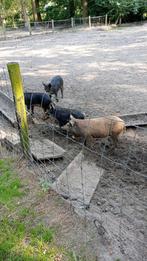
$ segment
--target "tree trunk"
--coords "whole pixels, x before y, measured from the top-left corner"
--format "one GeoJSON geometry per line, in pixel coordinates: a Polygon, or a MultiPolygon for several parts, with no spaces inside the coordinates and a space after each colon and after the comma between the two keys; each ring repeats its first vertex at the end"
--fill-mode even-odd
{"type": "Polygon", "coordinates": [[[34,0],[31,1],[32,5],[32,8],[33,20],[34,21],[36,22],[37,20],[37,13],[35,4],[34,0]]]}
{"type": "Polygon", "coordinates": [[[75,15],[75,1],[73,0],[69,0],[69,13],[70,17],[74,17],[75,15]]]}
{"type": "Polygon", "coordinates": [[[40,0],[35,0],[35,4],[37,13],[37,18],[38,22],[41,22],[42,20],[39,8],[39,4],[40,0]]]}
{"type": "Polygon", "coordinates": [[[25,23],[25,27],[28,27],[28,18],[26,9],[26,5],[25,0],[22,0],[20,1],[21,3],[22,17],[25,23]]]}
{"type": "Polygon", "coordinates": [[[117,25],[120,17],[119,14],[115,22],[115,25],[117,25]]]}
{"type": "Polygon", "coordinates": [[[88,0],[82,0],[82,8],[83,12],[82,13],[83,17],[87,17],[88,15],[88,0]]]}

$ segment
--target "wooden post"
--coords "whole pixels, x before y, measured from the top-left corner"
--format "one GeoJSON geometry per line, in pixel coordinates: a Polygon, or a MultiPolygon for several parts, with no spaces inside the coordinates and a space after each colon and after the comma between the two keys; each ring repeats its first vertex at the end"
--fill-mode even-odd
{"type": "Polygon", "coordinates": [[[108,22],[108,15],[106,13],[105,20],[105,26],[107,26],[108,22]]]}
{"type": "Polygon", "coordinates": [[[52,21],[52,31],[54,31],[54,20],[52,19],[51,23],[52,21]]]}
{"type": "Polygon", "coordinates": [[[25,105],[23,88],[22,79],[20,71],[20,68],[18,63],[8,63],[7,66],[11,83],[14,100],[15,106],[15,110],[18,124],[20,136],[20,139],[24,155],[28,157],[28,156],[31,157],[29,140],[28,131],[27,118],[25,105]]]}
{"type": "Polygon", "coordinates": [[[74,25],[74,18],[71,18],[71,26],[73,29],[74,25]]]}
{"type": "Polygon", "coordinates": [[[89,27],[91,27],[91,16],[89,16],[89,27]]]}
{"type": "Polygon", "coordinates": [[[5,19],[2,19],[2,31],[5,41],[6,39],[6,24],[5,19]]]}

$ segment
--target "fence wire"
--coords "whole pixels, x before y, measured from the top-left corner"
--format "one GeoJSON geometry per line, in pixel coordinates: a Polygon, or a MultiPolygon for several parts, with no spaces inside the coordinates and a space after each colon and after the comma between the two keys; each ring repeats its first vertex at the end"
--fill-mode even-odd
{"type": "MultiPolygon", "coordinates": [[[[83,140],[77,141],[69,133],[59,128],[51,119],[44,121],[41,119],[42,113],[39,108],[35,110],[35,114],[36,124],[32,118],[28,115],[29,129],[29,137],[38,140],[42,142],[40,149],[45,158],[43,139],[48,139],[53,142],[52,147],[53,158],[46,160],[24,159],[23,153],[20,144],[18,127],[13,127],[4,115],[1,104],[0,106],[0,158],[6,158],[10,157],[15,159],[15,167],[20,165],[20,170],[27,168],[36,176],[43,187],[47,187],[55,183],[58,191],[58,179],[65,170],[66,176],[67,194],[61,196],[69,203],[70,214],[75,216],[75,213],[84,220],[83,224],[84,260],[89,261],[89,241],[93,246],[93,253],[95,256],[95,260],[114,260],[114,256],[118,255],[123,260],[146,261],[146,227],[147,223],[146,216],[146,189],[145,184],[147,176],[147,130],[145,126],[141,127],[135,126],[130,134],[128,130],[120,139],[118,148],[110,152],[107,147],[107,141],[103,141],[99,140],[92,146],[85,147],[83,140]],[[87,182],[84,171],[84,165],[85,159],[89,165],[93,162],[104,170],[93,196],[88,206],[85,201],[86,195],[85,187],[87,182]],[[79,165],[80,172],[79,176],[82,197],[75,204],[72,193],[71,181],[69,181],[69,165],[80,152],[82,152],[79,165]],[[59,160],[55,159],[55,144],[57,144],[65,150],[63,158],[59,160]],[[93,229],[91,234],[89,229],[93,229]]],[[[12,95],[10,83],[6,68],[0,68],[0,91],[12,99],[12,95]]],[[[59,23],[53,23],[56,28],[70,26],[70,20],[59,23]]],[[[39,26],[50,28],[50,24],[34,24],[34,30],[39,30],[39,26]]],[[[75,19],[75,24],[79,25],[88,23],[88,19],[82,20],[75,19]]],[[[92,23],[97,25],[99,22],[99,18],[93,18],[92,23]]],[[[37,145],[34,150],[38,151],[37,145]]]]}
{"type": "Polygon", "coordinates": [[[53,33],[51,32],[67,29],[73,28],[84,27],[98,26],[107,25],[107,14],[106,16],[90,17],[91,16],[84,18],[75,18],[60,20],[52,20],[40,22],[31,22],[27,25],[24,24],[26,23],[16,24],[18,25],[0,27],[0,40],[7,40],[20,38],[28,36],[36,35],[44,33],[53,33]]]}

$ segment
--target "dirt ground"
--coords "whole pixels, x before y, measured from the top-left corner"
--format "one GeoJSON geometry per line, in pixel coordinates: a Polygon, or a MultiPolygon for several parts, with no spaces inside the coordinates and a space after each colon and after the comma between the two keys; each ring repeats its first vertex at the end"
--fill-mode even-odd
{"type": "MultiPolygon", "coordinates": [[[[62,76],[64,80],[64,99],[59,101],[59,105],[66,107],[81,109],[86,115],[91,116],[114,114],[114,115],[132,113],[147,112],[147,106],[147,24],[140,26],[120,28],[116,30],[104,31],[98,29],[98,28],[56,33],[39,36],[29,37],[12,41],[0,42],[0,69],[6,66],[7,62],[19,62],[22,72],[25,90],[36,91],[43,91],[42,81],[47,81],[53,76],[58,74],[62,76]]],[[[78,242],[84,242],[85,238],[84,252],[86,246],[89,258],[92,255],[93,260],[108,261],[120,260],[123,261],[146,261],[146,227],[147,223],[146,206],[147,194],[145,177],[147,173],[147,127],[128,129],[126,134],[120,138],[118,148],[111,152],[108,151],[104,143],[97,141],[92,148],[84,149],[85,156],[89,162],[93,161],[106,170],[101,179],[93,196],[90,206],[86,209],[79,209],[77,213],[86,219],[87,228],[83,229],[84,237],[81,238],[80,227],[70,230],[72,225],[63,221],[62,237],[62,241],[71,240],[77,249],[78,242]]],[[[55,181],[62,171],[83,148],[80,144],[68,139],[66,133],[50,127],[50,119],[43,124],[29,124],[30,131],[30,135],[36,139],[49,138],[66,150],[64,159],[44,163],[33,167],[40,177],[47,178],[50,182],[55,181]]],[[[10,95],[9,83],[5,81],[6,75],[2,79],[2,84],[1,89],[10,95]]],[[[36,116],[39,120],[42,115],[41,111],[36,108],[36,116]]]]}

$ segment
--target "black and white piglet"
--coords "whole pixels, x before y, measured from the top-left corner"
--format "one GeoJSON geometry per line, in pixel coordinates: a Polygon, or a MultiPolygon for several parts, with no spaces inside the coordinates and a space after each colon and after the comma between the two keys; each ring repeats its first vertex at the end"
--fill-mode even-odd
{"type": "Polygon", "coordinates": [[[70,120],[70,115],[73,115],[74,118],[79,119],[83,119],[85,118],[85,114],[77,110],[73,109],[64,108],[57,106],[53,105],[55,104],[50,104],[49,114],[51,114],[58,122],[60,127],[62,127],[67,124],[70,120]]]}
{"type": "Polygon", "coordinates": [[[31,110],[31,113],[34,114],[34,107],[36,106],[40,106],[45,111],[43,112],[47,112],[47,109],[48,111],[51,103],[52,102],[50,97],[45,93],[40,93],[36,92],[38,93],[25,92],[24,94],[25,102],[26,105],[28,110],[32,109],[31,110]]]}
{"type": "Polygon", "coordinates": [[[54,76],[51,80],[51,82],[47,84],[43,82],[42,85],[43,83],[45,91],[51,95],[51,96],[54,95],[55,95],[56,99],[57,102],[58,100],[58,99],[57,95],[59,90],[61,91],[61,95],[63,99],[63,80],[61,76],[57,75],[58,76],[54,76]]]}

